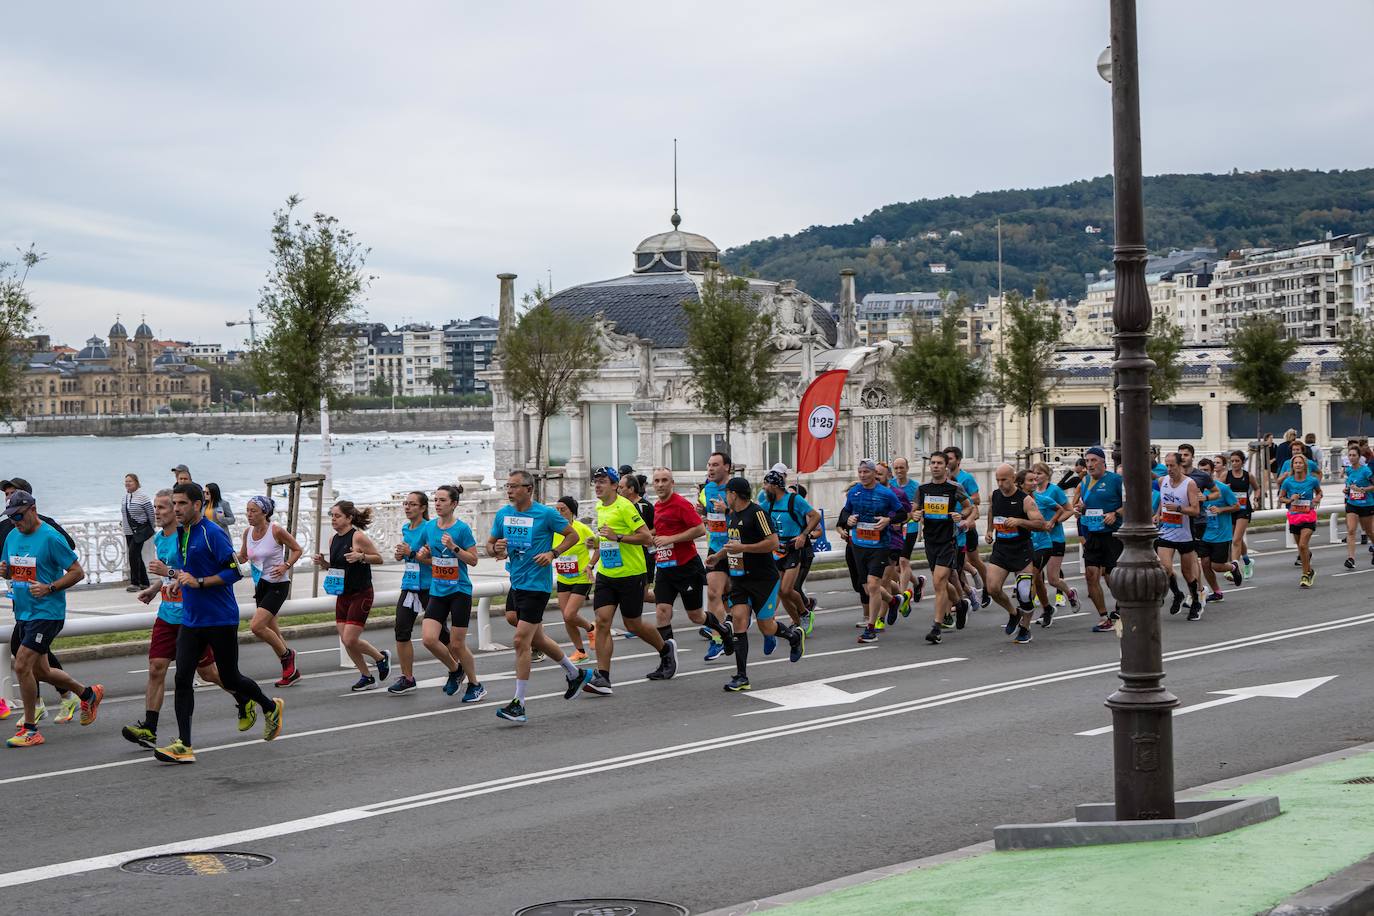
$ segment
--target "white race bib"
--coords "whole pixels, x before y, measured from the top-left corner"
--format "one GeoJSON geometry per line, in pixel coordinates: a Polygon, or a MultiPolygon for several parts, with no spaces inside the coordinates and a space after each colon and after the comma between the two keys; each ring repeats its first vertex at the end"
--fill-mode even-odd
{"type": "Polygon", "coordinates": [[[579,567],[578,561],[576,557],[566,556],[560,556],[555,558],[554,565],[555,572],[559,575],[565,577],[573,577],[578,575],[579,567]]]}

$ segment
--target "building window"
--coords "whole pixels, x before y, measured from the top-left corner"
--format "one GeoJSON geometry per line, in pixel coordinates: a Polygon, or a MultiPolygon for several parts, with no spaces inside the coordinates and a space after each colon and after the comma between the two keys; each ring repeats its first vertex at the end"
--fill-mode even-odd
{"type": "Polygon", "coordinates": [[[1198,404],[1173,405],[1169,404],[1157,404],[1152,406],[1150,428],[1151,438],[1157,440],[1190,441],[1204,439],[1202,406],[1198,404]]]}
{"type": "Polygon", "coordinates": [[[548,418],[546,431],[547,439],[547,462],[550,467],[558,467],[565,466],[571,458],[571,423],[570,418],[562,414],[558,414],[548,418]]]}
{"type": "Polygon", "coordinates": [[[593,403],[588,406],[589,455],[592,467],[615,466],[624,463],[635,464],[638,456],[637,423],[629,416],[630,404],[593,403]]]}
{"type": "Polygon", "coordinates": [[[955,443],[961,450],[963,454],[963,460],[974,461],[979,460],[977,431],[978,427],[974,424],[959,425],[955,432],[955,443]]]}
{"type": "Polygon", "coordinates": [[[876,460],[887,460],[890,455],[889,446],[889,417],[865,417],[862,422],[863,440],[863,452],[860,458],[872,458],[876,460]]]}
{"type": "Polygon", "coordinates": [[[1228,438],[1235,440],[1250,440],[1254,438],[1258,429],[1260,435],[1271,431],[1278,440],[1288,428],[1302,429],[1301,410],[1299,404],[1290,402],[1276,413],[1257,416],[1256,412],[1246,404],[1229,404],[1227,412],[1228,438]]]}
{"type": "Polygon", "coordinates": [[[1057,407],[1048,412],[1048,428],[1046,432],[1046,441],[1052,447],[1084,447],[1102,444],[1102,409],[1093,405],[1092,407],[1057,407]]]}
{"type": "Polygon", "coordinates": [[[711,434],[683,434],[675,433],[670,435],[670,463],[673,471],[705,471],[710,454],[714,451],[713,442],[715,437],[711,434]]]}
{"type": "Polygon", "coordinates": [[[1333,401],[1328,405],[1330,436],[1334,438],[1353,438],[1374,435],[1374,417],[1362,413],[1356,405],[1347,402],[1333,401]]]}
{"type": "Polygon", "coordinates": [[[765,465],[770,468],[776,463],[784,463],[789,469],[795,467],[795,431],[775,432],[767,434],[765,465]]]}

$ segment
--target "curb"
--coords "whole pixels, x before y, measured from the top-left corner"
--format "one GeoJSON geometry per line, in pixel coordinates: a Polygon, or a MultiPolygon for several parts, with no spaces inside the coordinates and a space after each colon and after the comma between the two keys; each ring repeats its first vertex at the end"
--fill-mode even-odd
{"type": "Polygon", "coordinates": [[[1365,859],[1301,891],[1268,912],[1267,916],[1364,916],[1374,911],[1374,854],[1365,859]]]}

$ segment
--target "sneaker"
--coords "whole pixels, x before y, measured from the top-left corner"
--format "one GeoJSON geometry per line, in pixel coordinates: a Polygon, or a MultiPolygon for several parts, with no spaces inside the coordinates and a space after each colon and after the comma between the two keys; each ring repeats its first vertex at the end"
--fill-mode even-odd
{"type": "Polygon", "coordinates": [[[796,663],[805,655],[805,646],[806,636],[805,631],[798,627],[793,627],[793,638],[790,640],[791,648],[789,655],[789,662],[796,663]]]}
{"type": "Polygon", "coordinates": [[[675,638],[670,638],[665,641],[665,647],[662,655],[663,663],[662,667],[664,675],[663,680],[671,679],[676,674],[678,661],[678,653],[677,644],[675,638]]]}
{"type": "Polygon", "coordinates": [[[391,653],[387,650],[383,650],[381,659],[376,661],[377,679],[380,681],[385,681],[389,674],[391,666],[391,653]]]}
{"type": "Polygon", "coordinates": [[[939,644],[942,639],[941,629],[938,625],[933,627],[925,636],[926,641],[932,644],[939,644]]]}
{"type": "Polygon", "coordinates": [[[1296,567],[1301,568],[1302,564],[1301,559],[1295,559],[1294,563],[1292,564],[1296,567]]]}
{"type": "Polygon", "coordinates": [[[1052,606],[1047,608],[1043,609],[1041,617],[1039,619],[1039,625],[1043,628],[1049,628],[1052,624],[1054,615],[1057,610],[1052,606]]]}
{"type": "Polygon", "coordinates": [[[1224,601],[1224,594],[1219,591],[1207,594],[1206,601],[1209,603],[1218,603],[1224,601]]]}
{"type": "Polygon", "coordinates": [[[1243,558],[1244,574],[1245,579],[1253,578],[1255,566],[1254,562],[1247,556],[1243,558]]]}
{"type": "Polygon", "coordinates": [[[196,759],[192,748],[178,739],[168,746],[161,748],[155,748],[154,757],[161,762],[183,764],[194,763],[196,759]]]}
{"type": "MultiPolygon", "coordinates": [[[[47,717],[47,709],[43,700],[40,696],[36,703],[34,721],[34,725],[40,722],[47,717]]],[[[73,695],[72,700],[76,699],[73,695]]]]}
{"type": "Polygon", "coordinates": [[[4,698],[0,696],[0,720],[4,720],[10,716],[12,712],[12,708],[4,698]]]}
{"type": "Polygon", "coordinates": [[[1065,593],[1061,592],[1056,592],[1054,602],[1054,606],[1059,607],[1064,607],[1067,603],[1067,599],[1065,593]]]}
{"type": "Polygon", "coordinates": [[[814,611],[807,610],[803,617],[801,625],[805,633],[809,635],[812,631],[814,626],[815,615],[814,611]]]}
{"type": "Polygon", "coordinates": [[[1187,616],[1187,620],[1192,621],[1200,620],[1203,614],[1203,604],[1200,602],[1193,602],[1190,606],[1187,616]]]}
{"type": "Polygon", "coordinates": [[[7,747],[18,748],[38,746],[44,743],[44,739],[36,728],[29,729],[21,726],[14,736],[6,740],[7,747]]]}
{"type": "Polygon", "coordinates": [[[298,679],[298,675],[296,671],[296,651],[293,649],[288,649],[287,657],[282,660],[282,680],[291,683],[298,679]]]}
{"type": "Polygon", "coordinates": [[[1344,567],[1347,569],[1355,569],[1356,564],[1353,558],[1347,558],[1344,562],[1344,567]]]}
{"type": "Polygon", "coordinates": [[[92,693],[90,700],[80,700],[80,725],[89,726],[96,721],[98,708],[104,697],[104,689],[101,684],[90,685],[92,693]]]}
{"type": "Polygon", "coordinates": [[[350,688],[352,692],[359,692],[374,689],[377,683],[376,678],[370,675],[362,675],[350,688]]]}
{"type": "MultiPolygon", "coordinates": [[[[478,702],[486,697],[487,692],[482,684],[474,684],[469,681],[467,687],[460,701],[465,704],[478,702]]],[[[575,678],[580,687],[581,677],[575,678]]]]}
{"type": "Polygon", "coordinates": [[[941,625],[943,629],[954,629],[956,626],[956,620],[953,613],[946,613],[942,619],[941,625]]]}
{"type": "Polygon", "coordinates": [[[601,696],[609,696],[613,694],[612,684],[608,676],[597,671],[591,677],[582,679],[582,690],[588,693],[601,696]]]}
{"type": "Polygon", "coordinates": [[[533,664],[542,662],[546,660],[546,655],[542,652],[538,650],[531,650],[531,663],[533,664]]]}
{"type": "Polygon", "coordinates": [[[569,661],[575,664],[580,664],[589,661],[589,655],[584,651],[575,651],[568,656],[569,661]]]}
{"type": "Polygon", "coordinates": [[[916,581],[914,592],[911,600],[912,604],[918,603],[922,600],[925,586],[927,582],[927,578],[923,575],[918,575],[916,581]]]}
{"type": "Polygon", "coordinates": [[[121,734],[126,740],[148,749],[156,749],[156,732],[150,729],[142,722],[137,722],[132,725],[123,727],[121,734]]]}
{"type": "Polygon", "coordinates": [[[711,640],[715,639],[715,633],[710,627],[703,625],[698,630],[699,635],[708,640],[711,640]]]}
{"type": "Polygon", "coordinates": [[[279,698],[273,698],[273,707],[269,710],[264,710],[264,722],[263,737],[265,741],[273,741],[280,733],[284,723],[284,701],[279,698]]]}
{"type": "Polygon", "coordinates": [[[971,604],[965,599],[959,602],[955,612],[955,621],[956,629],[963,629],[966,624],[968,615],[971,609],[971,604]]]}
{"type": "Polygon", "coordinates": [[[401,695],[410,693],[416,691],[418,687],[417,681],[412,677],[401,675],[386,689],[388,693],[394,695],[401,695]]]}
{"type": "Polygon", "coordinates": [[[763,638],[763,655],[769,656],[775,651],[777,643],[777,639],[775,635],[765,634],[763,638]]]}
{"type": "Polygon", "coordinates": [[[1004,627],[1004,633],[1007,635],[1011,635],[1016,632],[1019,625],[1019,615],[1014,614],[1009,616],[1009,621],[1004,627]]]}
{"type": "Polygon", "coordinates": [[[254,700],[249,700],[238,710],[237,725],[238,731],[243,732],[247,731],[253,727],[257,720],[257,705],[254,700]]]}
{"type": "Polygon", "coordinates": [[[981,608],[986,609],[990,604],[992,600],[990,594],[986,588],[980,589],[981,594],[980,603],[981,608]]]}
{"type": "Polygon", "coordinates": [[[1232,561],[1230,574],[1233,584],[1238,587],[1242,584],[1243,578],[1240,565],[1237,561],[1232,561]]]}
{"type": "MultiPolygon", "coordinates": [[[[809,613],[814,614],[818,608],[818,604],[816,598],[813,596],[809,595],[806,597],[807,609],[809,613]]],[[[1374,555],[1374,550],[1370,552],[1374,555]]]]}
{"type": "Polygon", "coordinates": [[[886,627],[884,616],[879,616],[872,627],[877,631],[883,631],[886,627]]]}
{"type": "Polygon", "coordinates": [[[594,674],[591,670],[583,669],[576,675],[566,678],[567,682],[567,686],[565,692],[565,700],[571,700],[576,699],[581,692],[586,689],[594,674]]]}
{"type": "Polygon", "coordinates": [[[877,634],[875,629],[871,627],[866,627],[859,636],[857,642],[865,644],[877,642],[877,634]]]}
{"type": "Polygon", "coordinates": [[[885,612],[883,620],[886,626],[893,626],[897,622],[905,596],[900,594],[890,599],[888,608],[885,612]]]}
{"type": "Polygon", "coordinates": [[[737,674],[724,686],[724,690],[731,692],[739,692],[751,690],[751,686],[747,676],[737,674]]]}
{"type": "Polygon", "coordinates": [[[1091,628],[1093,632],[1100,633],[1113,632],[1115,628],[1115,623],[1110,617],[1101,617],[1098,623],[1091,628]]]}
{"type": "MultiPolygon", "coordinates": [[[[79,699],[74,695],[69,693],[60,698],[58,713],[53,721],[57,724],[66,724],[74,720],[79,709],[79,699]]],[[[42,710],[42,704],[41,699],[39,703],[40,710],[42,710]]],[[[40,719],[44,711],[40,711],[40,719]]]]}
{"type": "Polygon", "coordinates": [[[1300,588],[1308,588],[1312,587],[1314,577],[1312,573],[1304,573],[1300,579],[1300,588]]]}
{"type": "Polygon", "coordinates": [[[1181,610],[1184,599],[1183,593],[1179,592],[1174,594],[1169,612],[1171,616],[1178,614],[1181,610]]]}
{"type": "Polygon", "coordinates": [[[512,699],[506,706],[499,708],[496,712],[496,716],[501,719],[517,724],[524,724],[528,721],[524,704],[517,699],[512,699]]]}
{"type": "Polygon", "coordinates": [[[301,673],[293,666],[289,672],[284,671],[281,677],[274,682],[274,686],[281,688],[288,687],[292,685],[301,679],[301,673]]]}
{"type": "Polygon", "coordinates": [[[724,655],[724,647],[722,643],[718,641],[713,641],[709,643],[704,659],[706,662],[710,662],[724,655]]]}
{"type": "Polygon", "coordinates": [[[1076,610],[1079,608],[1078,594],[1076,588],[1070,587],[1068,594],[1068,600],[1071,607],[1076,610]]]}
{"type": "Polygon", "coordinates": [[[868,626],[867,618],[865,617],[856,622],[854,626],[858,629],[866,629],[868,626]]]}
{"type": "Polygon", "coordinates": [[[732,625],[727,624],[723,627],[724,633],[722,640],[722,646],[724,655],[728,657],[733,656],[734,652],[733,629],[732,625]]]}
{"type": "Polygon", "coordinates": [[[1029,644],[1033,638],[1031,632],[1026,628],[1019,628],[1017,634],[1012,640],[1014,644],[1021,645],[1029,644]]]}
{"type": "Polygon", "coordinates": [[[448,696],[452,696],[456,694],[459,688],[463,675],[461,666],[453,671],[448,672],[446,681],[442,688],[444,694],[448,696]]]}

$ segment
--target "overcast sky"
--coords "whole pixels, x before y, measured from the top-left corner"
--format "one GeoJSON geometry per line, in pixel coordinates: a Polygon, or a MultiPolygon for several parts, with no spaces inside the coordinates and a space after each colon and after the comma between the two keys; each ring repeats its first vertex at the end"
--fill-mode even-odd
{"type": "MultiPolygon", "coordinates": [[[[670,227],[672,139],[679,138],[682,228],[704,233],[722,248],[812,225],[847,221],[891,202],[1012,187],[1037,187],[1109,172],[1110,92],[1093,67],[1108,39],[1106,1],[690,4],[602,3],[278,2],[223,3],[20,4],[6,8],[6,53],[0,57],[0,251],[33,242],[50,257],[31,280],[44,329],[70,344],[106,331],[118,312],[131,329],[143,314],[160,336],[237,345],[247,334],[223,325],[255,304],[266,267],[271,212],[293,193],[338,218],[372,249],[369,317],[390,323],[490,314],[500,271],[516,271],[522,291],[552,273],[555,288],[628,273],[637,240],[670,227]]],[[[1334,0],[1306,13],[1290,2],[1205,3],[1153,0],[1141,4],[1144,159],[1147,174],[1284,167],[1351,168],[1374,166],[1374,100],[1367,63],[1374,8],[1368,0],[1334,0]]]]}

